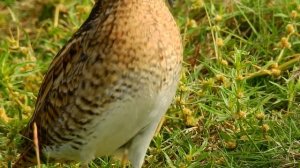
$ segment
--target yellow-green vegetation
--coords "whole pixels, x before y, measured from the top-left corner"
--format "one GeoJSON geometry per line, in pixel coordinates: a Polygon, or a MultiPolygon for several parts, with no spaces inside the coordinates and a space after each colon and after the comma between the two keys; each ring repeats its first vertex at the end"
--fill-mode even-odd
{"type": "MultiPolygon", "coordinates": [[[[296,0],[220,0],[216,1],[192,0],[177,0],[171,9],[180,27],[185,48],[184,57],[184,67],[177,95],[165,119],[162,129],[152,142],[145,161],[145,167],[176,167],[183,168],[218,167],[300,167],[300,161],[300,21],[300,2],[296,0]]],[[[92,6],[92,0],[1,0],[0,5],[0,167],[7,167],[16,158],[19,138],[18,132],[26,123],[32,114],[38,90],[48,66],[54,56],[64,44],[79,27],[87,16],[92,6]]],[[[106,156],[95,160],[90,167],[117,167],[120,163],[106,156]]],[[[78,167],[78,164],[67,165],[57,164],[50,164],[44,167],[78,167]]]]}

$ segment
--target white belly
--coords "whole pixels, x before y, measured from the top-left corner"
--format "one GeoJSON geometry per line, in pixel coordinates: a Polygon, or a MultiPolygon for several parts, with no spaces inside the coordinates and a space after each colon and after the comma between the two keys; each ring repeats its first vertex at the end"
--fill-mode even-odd
{"type": "Polygon", "coordinates": [[[138,99],[134,99],[112,103],[106,112],[98,118],[93,121],[98,122],[96,127],[92,128],[94,133],[89,136],[85,138],[88,139],[86,144],[81,147],[80,151],[74,149],[67,143],[60,147],[59,150],[54,151],[48,150],[46,152],[49,157],[55,156],[56,160],[61,158],[71,160],[79,160],[83,162],[87,163],[96,157],[107,155],[112,155],[119,148],[126,143],[132,138],[142,129],[153,121],[161,118],[168,108],[175,93],[176,87],[176,82],[174,85],[168,88],[158,94],[145,96],[146,97],[139,97],[138,99]]]}

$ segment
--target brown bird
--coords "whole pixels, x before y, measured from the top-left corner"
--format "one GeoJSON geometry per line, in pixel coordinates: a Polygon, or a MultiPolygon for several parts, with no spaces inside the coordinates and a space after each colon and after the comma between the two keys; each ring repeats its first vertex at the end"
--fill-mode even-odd
{"type": "Polygon", "coordinates": [[[121,152],[127,153],[133,167],[138,168],[142,166],[147,149],[158,125],[160,120],[167,110],[174,96],[179,78],[182,58],[182,45],[179,30],[164,0],[97,0],[88,18],[63,48],[59,52],[52,62],[41,86],[38,96],[34,113],[29,123],[22,133],[24,137],[23,149],[19,158],[12,167],[29,167],[37,164],[36,154],[33,141],[33,124],[37,124],[37,132],[42,161],[52,162],[80,161],[84,167],[96,157],[115,154],[121,152]]]}

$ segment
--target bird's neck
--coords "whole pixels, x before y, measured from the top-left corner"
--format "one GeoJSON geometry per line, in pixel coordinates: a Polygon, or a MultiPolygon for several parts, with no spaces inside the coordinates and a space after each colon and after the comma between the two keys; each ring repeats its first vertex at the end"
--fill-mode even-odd
{"type": "MultiPolygon", "coordinates": [[[[141,5],[143,4],[147,4],[162,3],[163,1],[163,4],[165,0],[95,0],[95,6],[93,6],[101,10],[103,7],[107,7],[112,5],[113,6],[124,5],[141,4],[141,5]]],[[[168,2],[172,2],[174,0],[168,0],[168,2]]]]}

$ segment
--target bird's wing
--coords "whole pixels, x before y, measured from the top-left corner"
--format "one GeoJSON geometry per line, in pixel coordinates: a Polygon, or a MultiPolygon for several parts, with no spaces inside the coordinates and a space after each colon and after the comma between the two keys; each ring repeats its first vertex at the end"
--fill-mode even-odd
{"type": "MultiPolygon", "coordinates": [[[[48,71],[45,76],[39,91],[36,104],[34,113],[27,127],[22,130],[21,134],[28,138],[32,137],[32,126],[35,121],[37,124],[38,128],[44,129],[55,117],[58,117],[63,109],[61,108],[72,101],[70,98],[75,96],[75,92],[80,83],[79,84],[79,80],[82,80],[82,69],[85,65],[86,61],[89,57],[87,53],[85,53],[84,48],[86,48],[83,38],[87,36],[95,37],[93,30],[95,31],[97,24],[102,20],[94,21],[99,18],[99,12],[103,7],[102,2],[98,1],[95,5],[87,19],[80,28],[73,36],[68,42],[59,52],[55,57],[49,67],[48,71]]],[[[105,19],[105,15],[101,18],[105,19]]],[[[47,131],[45,130],[38,130],[41,131],[47,131]]]]}
{"type": "Polygon", "coordinates": [[[22,132],[23,135],[28,138],[32,136],[32,126],[35,121],[39,128],[44,127],[57,117],[60,115],[61,111],[58,109],[63,109],[62,107],[69,103],[70,103],[69,97],[73,95],[79,84],[78,82],[82,75],[82,69],[88,56],[84,54],[81,44],[81,38],[72,38],[62,49],[57,55],[52,62],[45,76],[41,86],[39,92],[34,113],[28,125],[22,132]]]}

